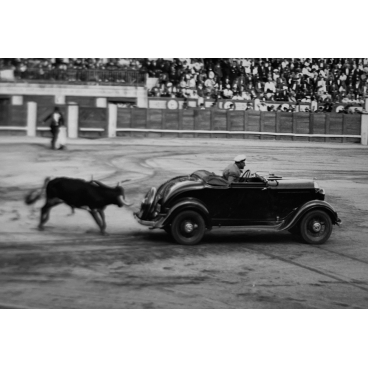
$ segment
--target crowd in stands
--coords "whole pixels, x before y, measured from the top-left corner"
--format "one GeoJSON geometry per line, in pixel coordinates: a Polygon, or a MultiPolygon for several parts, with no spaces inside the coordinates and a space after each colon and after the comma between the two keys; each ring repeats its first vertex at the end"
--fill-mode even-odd
{"type": "Polygon", "coordinates": [[[197,98],[225,99],[251,101],[258,98],[262,101],[279,101],[316,103],[364,103],[364,97],[367,91],[368,58],[364,59],[301,59],[199,59],[147,60],[143,64],[150,76],[158,78],[157,84],[150,92],[150,96],[184,97],[197,98]]]}
{"type": "Polygon", "coordinates": [[[0,59],[0,67],[12,67],[20,78],[26,77],[28,69],[37,69],[41,76],[51,70],[59,70],[61,74],[69,70],[134,70],[146,73],[148,77],[157,79],[156,85],[148,91],[150,97],[198,98],[201,104],[204,99],[212,99],[216,101],[220,99],[249,101],[280,101],[294,103],[321,103],[328,104],[340,103],[363,104],[367,90],[368,58],[234,58],[213,59],[209,58],[145,59],[124,59],[120,58],[80,59],[62,58],[64,59],[0,59]]]}
{"type": "Polygon", "coordinates": [[[0,61],[0,68],[10,67],[19,72],[26,72],[27,70],[35,68],[45,72],[52,70],[59,70],[78,69],[83,70],[100,69],[115,70],[126,69],[139,70],[142,66],[139,61],[140,59],[122,59],[100,58],[2,58],[0,61]]]}
{"type": "MultiPolygon", "coordinates": [[[[10,68],[14,70],[15,79],[26,80],[51,80],[63,82],[93,82],[116,83],[136,83],[138,78],[134,78],[134,72],[140,72],[142,66],[138,59],[84,58],[9,58],[7,59],[0,59],[0,69],[10,68]],[[127,71],[133,72],[129,74],[123,72],[127,71]]],[[[144,81],[144,78],[140,78],[140,82],[144,81]]]]}

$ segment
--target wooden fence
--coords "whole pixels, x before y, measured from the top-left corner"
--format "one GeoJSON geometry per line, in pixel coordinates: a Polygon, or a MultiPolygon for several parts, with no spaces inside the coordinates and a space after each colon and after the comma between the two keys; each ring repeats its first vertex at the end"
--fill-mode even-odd
{"type": "MultiPolygon", "coordinates": [[[[122,136],[149,137],[220,138],[255,139],[282,140],[361,143],[362,134],[362,117],[366,115],[353,114],[290,112],[264,112],[251,110],[245,111],[213,109],[202,110],[198,109],[179,110],[132,108],[120,108],[113,104],[108,104],[107,108],[87,107],[79,107],[75,105],[60,105],[59,108],[63,115],[71,137],[79,137],[92,138],[122,136]]],[[[20,106],[12,105],[7,106],[7,119],[0,120],[0,132],[7,134],[49,135],[49,123],[44,123],[45,117],[53,111],[53,106],[29,102],[20,106]]]]}
{"type": "Polygon", "coordinates": [[[144,136],[151,137],[170,136],[175,137],[230,138],[292,140],[338,142],[360,142],[361,126],[361,115],[355,114],[318,113],[264,112],[251,110],[245,111],[235,111],[214,109],[202,110],[198,109],[180,110],[154,109],[118,109],[116,129],[116,134],[120,136],[144,136]]]}

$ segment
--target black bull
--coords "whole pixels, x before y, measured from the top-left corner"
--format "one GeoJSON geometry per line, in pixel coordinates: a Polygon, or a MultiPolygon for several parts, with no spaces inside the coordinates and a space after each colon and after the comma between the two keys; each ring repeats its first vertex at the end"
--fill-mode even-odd
{"type": "Polygon", "coordinates": [[[108,205],[116,205],[120,207],[124,205],[131,206],[125,200],[124,189],[119,183],[115,188],[107,186],[100,182],[93,180],[89,182],[83,180],[64,177],[60,177],[51,180],[46,178],[43,188],[35,196],[35,191],[28,194],[25,200],[26,204],[31,204],[37,201],[41,196],[46,188],[46,203],[41,209],[40,222],[38,228],[43,231],[44,225],[48,220],[51,208],[62,203],[69,205],[72,209],[77,208],[88,210],[98,225],[102,234],[105,234],[106,224],[104,210],[108,205]]]}

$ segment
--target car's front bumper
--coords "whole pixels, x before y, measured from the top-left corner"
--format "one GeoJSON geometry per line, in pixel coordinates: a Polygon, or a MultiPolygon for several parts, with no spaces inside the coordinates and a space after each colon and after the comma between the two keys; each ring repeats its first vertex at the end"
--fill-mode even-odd
{"type": "Polygon", "coordinates": [[[138,221],[137,222],[141,224],[142,225],[147,226],[151,229],[162,228],[162,225],[166,217],[167,216],[163,216],[159,218],[156,220],[149,221],[140,219],[137,214],[138,213],[133,213],[134,218],[138,221]]]}

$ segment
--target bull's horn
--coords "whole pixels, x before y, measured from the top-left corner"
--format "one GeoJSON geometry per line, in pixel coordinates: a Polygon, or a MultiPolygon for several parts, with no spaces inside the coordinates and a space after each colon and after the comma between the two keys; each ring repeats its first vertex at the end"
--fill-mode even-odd
{"type": "Polygon", "coordinates": [[[128,179],[121,181],[117,183],[117,186],[120,186],[121,188],[122,184],[122,183],[130,181],[132,179],[128,179]]]}
{"type": "Polygon", "coordinates": [[[128,206],[128,207],[133,205],[133,203],[126,202],[124,198],[122,198],[122,203],[127,206],[128,206]]]}

